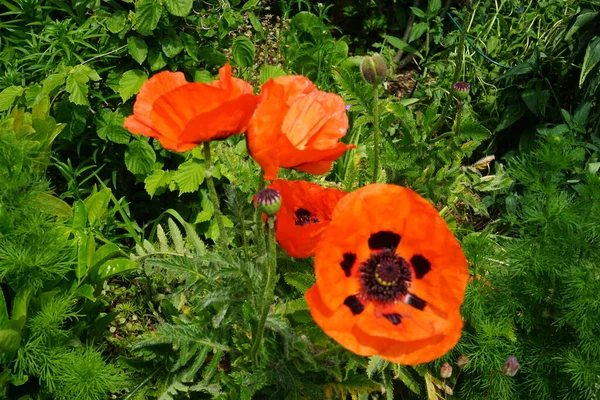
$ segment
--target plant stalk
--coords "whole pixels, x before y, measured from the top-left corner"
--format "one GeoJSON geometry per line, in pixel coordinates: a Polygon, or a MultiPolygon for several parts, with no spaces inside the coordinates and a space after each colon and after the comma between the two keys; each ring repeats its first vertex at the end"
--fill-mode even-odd
{"type": "Polygon", "coordinates": [[[377,181],[379,169],[379,138],[380,134],[379,117],[379,103],[378,90],[379,86],[375,83],[373,86],[373,152],[373,170],[372,183],[376,183],[377,181]]]}
{"type": "Polygon", "coordinates": [[[220,204],[213,179],[213,167],[211,159],[210,146],[210,141],[203,142],[203,149],[205,160],[207,167],[206,179],[209,191],[209,196],[214,208],[214,214],[219,231],[219,235],[218,240],[223,252],[224,252],[227,259],[230,263],[234,263],[229,248],[225,228],[223,222],[223,217],[220,208],[220,204]]]}
{"type": "Polygon", "coordinates": [[[274,216],[268,216],[268,230],[267,235],[268,247],[266,271],[266,282],[264,288],[264,294],[261,313],[253,343],[251,350],[251,357],[258,365],[257,353],[262,341],[266,322],[272,301],[274,297],[275,279],[277,270],[276,253],[275,226],[275,220],[274,216]]]}

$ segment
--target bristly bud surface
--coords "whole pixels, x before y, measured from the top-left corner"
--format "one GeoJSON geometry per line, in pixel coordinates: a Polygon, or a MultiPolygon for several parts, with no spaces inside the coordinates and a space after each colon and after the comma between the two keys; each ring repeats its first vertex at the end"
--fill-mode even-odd
{"type": "Polygon", "coordinates": [[[372,85],[378,85],[386,80],[387,74],[387,65],[385,61],[382,56],[378,54],[374,54],[371,56],[364,56],[361,62],[360,67],[361,73],[366,82],[372,85]]]}
{"type": "Polygon", "coordinates": [[[440,376],[444,379],[445,379],[449,378],[452,374],[452,366],[447,362],[445,362],[442,366],[440,370],[440,376]]]}
{"type": "Polygon", "coordinates": [[[259,211],[263,212],[269,216],[274,216],[279,210],[281,206],[281,196],[279,191],[274,189],[269,188],[265,188],[258,192],[255,197],[259,211]]]}
{"type": "Polygon", "coordinates": [[[462,101],[467,99],[469,95],[471,87],[469,83],[460,81],[459,82],[455,82],[452,87],[452,94],[453,94],[455,98],[462,101]]]}

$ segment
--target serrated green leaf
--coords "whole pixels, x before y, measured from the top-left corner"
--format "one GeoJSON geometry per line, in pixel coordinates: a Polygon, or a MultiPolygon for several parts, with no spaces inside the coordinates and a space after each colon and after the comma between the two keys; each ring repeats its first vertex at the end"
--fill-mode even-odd
{"type": "Polygon", "coordinates": [[[138,93],[140,89],[143,84],[148,78],[145,72],[140,70],[131,70],[124,73],[121,78],[119,82],[119,93],[121,97],[124,102],[126,101],[134,95],[138,93]]]}
{"type": "Polygon", "coordinates": [[[173,15],[181,17],[186,17],[189,13],[191,9],[193,4],[193,0],[165,0],[164,3],[167,9],[167,11],[173,15]]]}
{"type": "Polygon", "coordinates": [[[305,293],[309,289],[315,284],[315,277],[308,274],[302,273],[291,272],[283,275],[284,279],[286,283],[295,288],[302,293],[305,293]]]}
{"type": "Polygon", "coordinates": [[[24,91],[24,88],[20,86],[11,86],[6,88],[0,92],[0,111],[4,111],[9,109],[13,106],[14,101],[17,97],[22,95],[24,91]]]}
{"type": "Polygon", "coordinates": [[[155,48],[150,48],[148,55],[148,62],[152,71],[156,71],[161,69],[165,66],[167,65],[167,60],[164,55],[162,51],[154,49],[155,48]]]}
{"type": "Polygon", "coordinates": [[[146,58],[148,53],[148,47],[144,40],[141,38],[133,36],[130,36],[127,41],[128,51],[132,57],[138,64],[142,64],[146,58]]]}
{"type": "Polygon", "coordinates": [[[183,50],[184,46],[181,40],[173,30],[165,37],[163,39],[161,43],[161,47],[164,54],[169,58],[173,58],[183,50]]]}
{"type": "Polygon", "coordinates": [[[69,94],[70,92],[69,99],[73,104],[85,106],[89,106],[88,93],[89,89],[87,83],[89,80],[89,78],[85,72],[79,69],[75,70],[75,68],[68,76],[66,82],[66,89],[69,94]]]}
{"type": "Polygon", "coordinates": [[[58,87],[64,84],[66,77],[66,73],[58,73],[56,74],[52,74],[46,77],[42,82],[42,92],[48,94],[58,87]]]}
{"type": "Polygon", "coordinates": [[[186,52],[194,61],[198,61],[197,54],[198,56],[198,48],[199,48],[197,40],[193,36],[189,34],[181,31],[179,35],[183,44],[184,48],[186,52]]]}
{"type": "Polygon", "coordinates": [[[156,29],[162,13],[162,5],[160,1],[154,0],[140,0],[136,2],[135,11],[135,29],[141,34],[146,36],[152,34],[153,30],[156,29]]]}
{"type": "Polygon", "coordinates": [[[142,175],[149,174],[153,170],[156,159],[156,155],[149,143],[143,140],[135,140],[130,143],[125,155],[125,164],[128,170],[134,174],[138,175],[138,174],[142,175]]]}
{"type": "Polygon", "coordinates": [[[409,38],[409,43],[414,41],[418,39],[424,34],[428,31],[428,23],[426,22],[419,22],[421,23],[414,24],[411,30],[409,38]]]}
{"type": "Polygon", "coordinates": [[[152,174],[147,177],[144,182],[147,193],[152,197],[156,194],[161,194],[164,190],[160,190],[166,188],[172,180],[172,171],[154,170],[152,174]]]}
{"type": "Polygon", "coordinates": [[[264,65],[260,70],[260,81],[261,85],[263,84],[270,79],[286,75],[286,73],[282,68],[278,66],[264,65]]]}
{"type": "Polygon", "coordinates": [[[173,179],[177,184],[179,188],[180,194],[196,192],[204,180],[205,176],[205,169],[204,164],[196,160],[191,160],[180,165],[177,171],[174,172],[173,179]]]}
{"type": "Polygon", "coordinates": [[[251,40],[245,36],[237,36],[232,45],[232,54],[234,62],[239,66],[244,67],[251,67],[254,63],[255,51],[255,47],[251,40]]]}
{"type": "Polygon", "coordinates": [[[125,27],[127,20],[127,13],[124,11],[118,11],[110,17],[106,19],[106,27],[110,32],[115,34],[121,32],[125,27]]]}
{"type": "Polygon", "coordinates": [[[114,112],[108,109],[101,109],[97,116],[95,121],[98,135],[101,139],[110,141],[121,144],[128,144],[132,135],[123,126],[125,117],[116,111],[114,112]]]}

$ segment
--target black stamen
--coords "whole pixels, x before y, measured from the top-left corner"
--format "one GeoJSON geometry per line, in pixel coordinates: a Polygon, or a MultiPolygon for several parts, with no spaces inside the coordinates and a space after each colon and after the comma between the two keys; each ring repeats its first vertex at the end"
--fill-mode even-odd
{"type": "Polygon", "coordinates": [[[431,269],[431,264],[423,255],[417,254],[410,258],[410,262],[415,272],[416,279],[422,279],[431,269]]]}
{"type": "Polygon", "coordinates": [[[384,317],[389,320],[392,324],[397,325],[401,322],[401,315],[396,313],[391,313],[393,314],[383,314],[384,317]]]}
{"type": "Polygon", "coordinates": [[[401,236],[393,232],[389,231],[380,231],[369,236],[368,243],[370,250],[382,250],[387,248],[395,250],[397,247],[401,239],[401,236]]]}
{"type": "Polygon", "coordinates": [[[308,210],[303,208],[299,208],[294,213],[296,217],[295,224],[301,226],[312,223],[316,223],[321,222],[308,210]]]}
{"type": "Polygon", "coordinates": [[[364,305],[358,299],[356,295],[351,295],[353,296],[348,296],[344,301],[344,305],[346,305],[351,311],[354,315],[361,314],[364,310],[364,305]]]}
{"type": "Polygon", "coordinates": [[[405,303],[417,309],[422,310],[424,309],[427,303],[424,300],[413,294],[408,294],[405,299],[405,303]]]}
{"type": "Polygon", "coordinates": [[[372,253],[369,258],[360,265],[360,275],[362,286],[362,293],[369,300],[385,303],[392,303],[401,299],[408,293],[411,277],[410,265],[391,249],[387,248],[382,251],[372,253]]]}
{"type": "Polygon", "coordinates": [[[344,258],[342,262],[340,262],[340,265],[344,271],[346,277],[350,277],[351,275],[351,270],[356,260],[356,254],[352,253],[345,253],[344,252],[343,257],[344,258]]]}

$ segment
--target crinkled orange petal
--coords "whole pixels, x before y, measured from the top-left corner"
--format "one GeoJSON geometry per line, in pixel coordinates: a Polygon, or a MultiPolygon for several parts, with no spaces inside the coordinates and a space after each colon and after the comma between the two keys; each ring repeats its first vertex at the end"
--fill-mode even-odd
{"type": "Polygon", "coordinates": [[[154,103],[157,99],[175,89],[184,85],[188,84],[182,72],[177,72],[163,71],[149,78],[142,86],[136,98],[133,109],[135,118],[143,125],[151,126],[152,122],[150,116],[152,112],[154,103]]]}
{"type": "Polygon", "coordinates": [[[237,97],[244,94],[253,94],[253,89],[252,85],[241,79],[236,78],[232,77],[232,70],[230,65],[227,62],[219,71],[219,79],[214,81],[210,82],[210,85],[227,91],[230,93],[231,98],[237,97]]]}
{"type": "Polygon", "coordinates": [[[333,188],[324,188],[319,185],[305,181],[274,180],[268,187],[280,191],[282,205],[276,216],[276,238],[280,246],[292,257],[301,258],[313,256],[321,235],[328,224],[336,204],[347,193],[333,188]],[[296,212],[299,208],[308,211],[318,222],[307,223],[303,225],[297,225],[296,212]]]}

